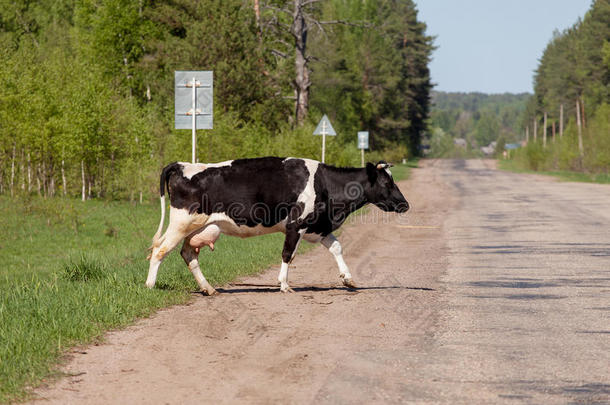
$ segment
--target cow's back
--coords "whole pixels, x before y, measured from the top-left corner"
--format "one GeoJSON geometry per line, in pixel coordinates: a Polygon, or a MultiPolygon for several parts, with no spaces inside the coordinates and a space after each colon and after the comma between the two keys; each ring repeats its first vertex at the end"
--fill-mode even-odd
{"type": "Polygon", "coordinates": [[[214,213],[225,213],[240,225],[254,226],[260,224],[267,226],[275,225],[285,217],[290,206],[295,203],[305,188],[310,175],[304,159],[265,157],[264,158],[240,159],[222,164],[183,164],[183,171],[191,174],[190,179],[184,176],[171,179],[170,184],[172,191],[172,206],[210,215],[214,213]]]}

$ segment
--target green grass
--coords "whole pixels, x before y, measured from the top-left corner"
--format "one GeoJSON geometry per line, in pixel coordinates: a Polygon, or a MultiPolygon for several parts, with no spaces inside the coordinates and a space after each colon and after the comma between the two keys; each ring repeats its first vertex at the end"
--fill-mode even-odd
{"type": "Polygon", "coordinates": [[[525,169],[517,165],[515,161],[511,160],[499,160],[498,166],[500,169],[517,173],[528,173],[546,175],[556,177],[563,181],[595,183],[604,184],[610,184],[610,174],[604,173],[595,174],[571,171],[537,171],[525,169]]]}
{"type": "MultiPolygon", "coordinates": [[[[150,291],[144,287],[148,266],[146,257],[151,238],[158,224],[160,213],[157,205],[132,205],[125,203],[54,199],[46,200],[36,198],[15,201],[2,196],[0,200],[0,213],[4,238],[0,243],[0,402],[27,398],[27,386],[36,386],[42,379],[52,375],[61,356],[72,345],[95,341],[108,329],[124,327],[138,318],[150,315],[156,309],[188,301],[198,286],[176,250],[170,254],[161,267],[156,288],[150,291]]],[[[280,260],[284,235],[274,234],[245,240],[221,236],[213,253],[206,249],[200,254],[202,270],[213,285],[222,284],[238,276],[257,272],[280,260]]]]}
{"type": "Polygon", "coordinates": [[[417,168],[419,159],[415,158],[416,159],[411,159],[406,162],[408,163],[402,164],[397,164],[391,168],[392,176],[395,182],[397,182],[408,178],[411,168],[417,168]]]}
{"type": "MultiPolygon", "coordinates": [[[[147,250],[160,217],[159,204],[135,205],[123,202],[81,201],[69,199],[45,199],[33,197],[14,199],[0,196],[0,214],[3,237],[0,241],[0,403],[28,398],[28,387],[35,387],[43,380],[57,374],[57,365],[65,351],[75,345],[99,340],[105,331],[126,326],[138,318],[148,316],[160,308],[187,302],[198,287],[176,249],[166,258],[160,269],[155,290],[148,290],[144,285],[148,269],[147,250]]],[[[239,276],[256,273],[279,261],[283,243],[283,234],[273,234],[255,238],[241,239],[223,236],[217,241],[214,253],[204,248],[200,256],[201,269],[212,285],[221,285],[239,276]]],[[[396,181],[405,179],[417,162],[412,161],[391,168],[396,181]]],[[[313,245],[302,243],[300,252],[310,249],[313,245]]]]}

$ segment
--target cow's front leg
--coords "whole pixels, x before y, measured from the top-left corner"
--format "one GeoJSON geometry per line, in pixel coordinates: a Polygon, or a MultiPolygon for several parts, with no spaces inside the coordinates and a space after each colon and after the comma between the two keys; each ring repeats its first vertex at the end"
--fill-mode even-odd
{"type": "Polygon", "coordinates": [[[183,246],[181,250],[181,255],[186,263],[189,269],[198,283],[201,292],[206,295],[214,295],[219,294],[207,281],[203,275],[200,268],[198,261],[199,248],[193,247],[191,244],[191,238],[187,238],[184,242],[183,246]]]}
{"type": "Polygon", "coordinates": [[[297,230],[296,227],[287,227],[285,240],[282,255],[282,263],[278,279],[280,286],[280,290],[283,292],[294,292],[287,283],[288,269],[289,265],[293,260],[303,235],[305,233],[305,229],[297,230]]]}
{"type": "Polygon", "coordinates": [[[341,278],[344,285],[350,288],[356,288],[356,284],[354,282],[351,274],[347,265],[344,260],[342,256],[342,249],[341,245],[334,235],[331,233],[321,240],[321,242],[334,256],[339,268],[341,278]]]}

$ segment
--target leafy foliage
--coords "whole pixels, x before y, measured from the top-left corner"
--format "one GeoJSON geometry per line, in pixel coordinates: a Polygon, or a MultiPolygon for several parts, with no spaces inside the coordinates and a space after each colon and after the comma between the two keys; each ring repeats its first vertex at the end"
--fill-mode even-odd
{"type": "Polygon", "coordinates": [[[521,138],[521,117],[527,107],[531,95],[526,93],[520,94],[508,94],[458,93],[432,92],[433,105],[431,115],[431,124],[433,128],[431,132],[430,145],[432,155],[442,157],[457,157],[476,156],[475,150],[482,146],[486,146],[494,141],[506,143],[515,142],[521,138]],[[453,142],[454,138],[461,138],[467,141],[467,146],[454,148],[453,142]]]}
{"type": "MultiPolygon", "coordinates": [[[[420,139],[425,129],[430,85],[427,65],[432,47],[412,1],[377,0],[368,2],[331,0],[311,6],[319,21],[342,20],[322,32],[309,22],[311,55],[319,55],[311,85],[314,110],[302,127],[293,129],[293,102],[294,58],[286,38],[259,22],[250,3],[239,0],[139,0],[50,0],[14,2],[0,0],[0,193],[55,195],[135,199],[153,195],[159,168],[172,160],[187,160],[191,137],[173,128],[173,70],[214,70],[215,129],[199,132],[198,149],[201,161],[276,154],[319,158],[320,140],[308,133],[322,111],[327,112],[341,133],[328,143],[328,162],[340,165],[360,164],[355,144],[356,130],[369,129],[376,152],[399,145],[404,155],[417,153],[420,139]],[[285,57],[278,57],[277,47],[283,49],[285,57]]],[[[290,2],[277,0],[263,3],[268,8],[289,6],[290,2]]]]}
{"type": "Polygon", "coordinates": [[[426,25],[418,21],[415,4],[411,1],[378,0],[365,2],[332,0],[326,7],[325,14],[329,20],[337,20],[342,17],[355,23],[335,26],[330,33],[318,33],[314,40],[319,52],[319,60],[314,65],[313,82],[319,84],[314,93],[312,103],[317,110],[330,112],[330,116],[338,121],[345,134],[352,134],[362,128],[367,128],[371,134],[370,145],[377,148],[389,147],[392,143],[405,144],[411,154],[419,154],[421,139],[424,133],[429,112],[431,84],[428,63],[433,50],[432,37],[425,35],[426,25]]]}
{"type": "Polygon", "coordinates": [[[610,23],[610,0],[595,0],[583,20],[562,32],[556,32],[544,51],[535,75],[535,95],[530,101],[522,119],[522,127],[528,127],[533,136],[534,122],[537,128],[537,143],[531,142],[525,150],[518,153],[515,159],[522,167],[537,170],[575,170],[596,173],[610,173],[610,23]],[[544,128],[543,113],[547,114],[547,131],[549,139],[546,148],[539,144],[544,128]],[[582,135],[579,135],[576,110],[577,102],[580,110],[582,135]],[[566,128],[564,133],[558,133],[561,124],[566,128]],[[563,124],[560,122],[562,107],[564,112],[563,124]],[[557,137],[551,139],[554,126],[557,137]],[[579,137],[582,138],[583,149],[579,147],[579,137]]]}

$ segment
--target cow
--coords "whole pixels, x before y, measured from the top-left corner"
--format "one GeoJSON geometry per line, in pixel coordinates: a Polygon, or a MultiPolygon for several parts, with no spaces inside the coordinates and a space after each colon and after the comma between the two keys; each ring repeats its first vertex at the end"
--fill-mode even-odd
{"type": "Polygon", "coordinates": [[[281,292],[292,292],[287,280],[288,268],[302,239],[325,246],[333,255],[338,265],[342,283],[349,288],[357,288],[343,258],[341,245],[332,232],[338,229],[350,213],[371,202],[386,212],[405,213],[409,208],[409,204],[393,180],[390,170],[391,165],[382,160],[376,164],[368,163],[365,168],[338,168],[314,160],[297,158],[264,157],[226,161],[219,163],[192,163],[175,162],[168,165],[161,171],[160,180],[161,220],[152,242],[146,287],[154,288],[159,267],[165,256],[183,240],[181,255],[195,278],[203,295],[213,295],[218,293],[206,280],[201,271],[198,261],[199,250],[207,245],[212,251],[220,233],[243,238],[283,231],[285,238],[282,254],[282,262],[278,279],[281,292]],[[170,200],[169,225],[161,237],[165,216],[165,188],[170,200]]]}

